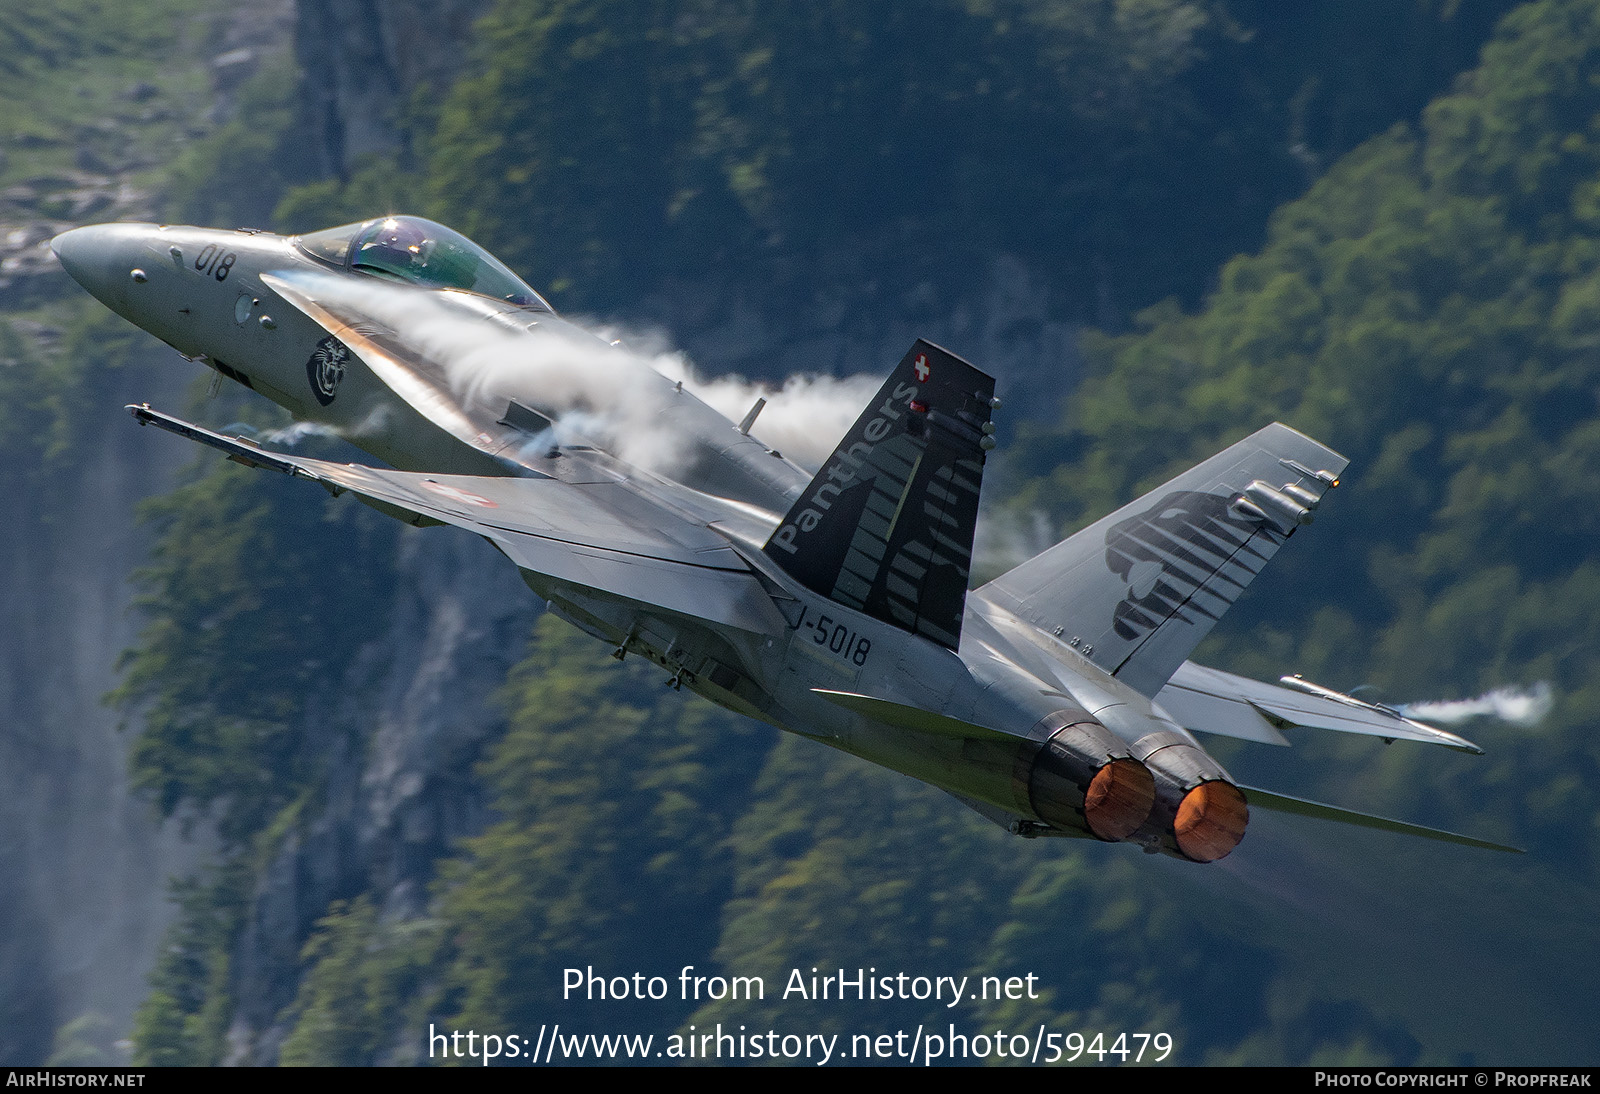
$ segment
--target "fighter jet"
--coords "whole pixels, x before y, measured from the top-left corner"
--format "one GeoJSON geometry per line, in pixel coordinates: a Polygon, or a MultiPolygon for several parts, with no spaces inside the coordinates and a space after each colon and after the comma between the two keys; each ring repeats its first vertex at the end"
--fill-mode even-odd
{"type": "Polygon", "coordinates": [[[242,464],[317,482],[416,526],[455,524],[487,539],[509,559],[550,609],[612,650],[659,664],[672,686],[934,785],[1015,834],[1120,841],[1196,863],[1223,859],[1241,842],[1253,805],[1504,851],[1487,841],[1240,786],[1195,737],[1195,731],[1284,746],[1283,728],[1309,727],[1481,751],[1466,739],[1293,676],[1277,687],[1195,664],[1188,656],[1264,566],[1313,517],[1346,468],[1344,456],[1280,423],[1262,429],[978,589],[968,588],[982,477],[993,440],[994,380],[963,359],[923,339],[913,344],[814,476],[752,436],[760,401],[737,426],[649,365],[566,320],[506,266],[457,232],[418,217],[390,216],[300,236],[147,224],[103,224],[62,233],[52,245],[66,271],[105,305],[190,358],[343,436],[389,466],[314,460],[206,429],[140,404],[133,417],[213,447],[242,464]]]}

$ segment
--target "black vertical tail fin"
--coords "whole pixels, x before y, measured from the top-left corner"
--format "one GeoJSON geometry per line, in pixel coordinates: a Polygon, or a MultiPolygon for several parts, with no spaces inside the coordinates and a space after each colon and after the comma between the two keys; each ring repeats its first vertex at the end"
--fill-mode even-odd
{"type": "Polygon", "coordinates": [[[776,564],[807,587],[835,601],[955,649],[959,644],[985,454],[989,439],[994,380],[942,348],[920,339],[902,360],[763,548],[776,564]]]}

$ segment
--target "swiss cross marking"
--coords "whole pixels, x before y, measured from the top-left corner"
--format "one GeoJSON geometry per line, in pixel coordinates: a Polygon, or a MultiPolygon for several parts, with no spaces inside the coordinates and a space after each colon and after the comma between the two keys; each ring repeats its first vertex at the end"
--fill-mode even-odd
{"type": "Polygon", "coordinates": [[[926,382],[931,374],[931,370],[927,362],[926,354],[919,354],[914,365],[914,372],[919,382],[926,382]]]}

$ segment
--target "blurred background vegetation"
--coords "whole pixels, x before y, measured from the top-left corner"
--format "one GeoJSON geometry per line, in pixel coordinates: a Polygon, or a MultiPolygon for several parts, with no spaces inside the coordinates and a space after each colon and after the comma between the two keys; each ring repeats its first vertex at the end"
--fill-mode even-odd
{"type": "MultiPolygon", "coordinates": [[[[1347,483],[1201,649],[1205,663],[1271,680],[1288,671],[1397,702],[1548,682],[1556,703],[1536,728],[1483,721],[1467,728],[1488,756],[1296,735],[1292,751],[1220,742],[1216,752],[1241,780],[1529,847],[1519,859],[1258,815],[1242,848],[1216,868],[1145,858],[1127,847],[1010,839],[936,791],[682,696],[546,616],[497,691],[500,728],[453,757],[438,808],[471,817],[410,870],[404,894],[376,867],[344,863],[267,977],[255,961],[261,905],[374,745],[375,726],[329,712],[360,705],[404,581],[397,560],[436,541],[266,477],[206,459],[146,510],[156,542],[139,577],[145,623],[113,698],[133,726],[132,779],[158,809],[216,832],[215,864],[175,889],[180,910],[132,1035],[138,1063],[382,1063],[425,1059],[427,1025],[526,1034],[547,1020],[575,1030],[668,1032],[690,1022],[847,1034],[951,1020],[938,1004],[827,1006],[773,998],[790,967],[1039,977],[1045,997],[962,1012],[958,1026],[1172,1033],[1179,1063],[1594,1063],[1600,1051],[1593,986],[1600,815],[1600,561],[1600,9],[1590,0],[1417,0],[1301,5],[1235,0],[925,0],[884,4],[502,0],[476,5],[459,36],[389,48],[416,70],[460,75],[395,85],[387,145],[326,161],[306,153],[314,89],[339,77],[285,60],[263,63],[213,125],[150,167],[150,186],[171,219],[304,231],[401,208],[454,224],[493,250],[565,310],[627,318],[632,301],[739,287],[777,339],[794,301],[833,291],[945,310],[968,305],[989,261],[1009,255],[1038,273],[1054,318],[1080,326],[1083,369],[1067,399],[1013,424],[990,483],[990,516],[1044,522],[1056,539],[1274,418],[1323,439],[1353,459],[1347,483]],[[563,967],[668,975],[691,964],[708,974],[767,976],[764,1004],[576,1004],[557,1001],[563,967]],[[432,69],[406,49],[455,51],[432,69]]],[[[12,308],[0,335],[0,449],[46,516],[73,420],[133,334],[65,293],[12,308]],[[52,342],[26,336],[43,308],[65,332],[52,342]]],[[[202,0],[74,1],[45,18],[0,2],[0,95],[39,105],[12,117],[0,179],[52,169],[50,81],[180,48],[121,13],[199,8],[202,0]]]]}

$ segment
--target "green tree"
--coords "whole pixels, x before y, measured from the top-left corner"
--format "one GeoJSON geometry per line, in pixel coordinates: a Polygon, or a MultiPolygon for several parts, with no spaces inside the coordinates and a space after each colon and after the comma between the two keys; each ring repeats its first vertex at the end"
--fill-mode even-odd
{"type": "Polygon", "coordinates": [[[744,808],[747,786],[774,733],[662,685],[662,671],[633,660],[619,668],[598,646],[549,614],[536,626],[527,656],[508,682],[511,728],[482,766],[499,817],[442,869],[439,911],[451,949],[441,1006],[458,1028],[524,1030],[548,1016],[552,1004],[611,1023],[660,1018],[660,1007],[605,1003],[589,1008],[560,994],[565,969],[594,967],[597,975],[675,974],[682,964],[705,965],[716,936],[716,913],[733,883],[724,850],[730,826],[744,808]]]}
{"type": "Polygon", "coordinates": [[[200,812],[215,806],[219,833],[228,845],[247,847],[283,809],[313,788],[335,743],[306,721],[318,696],[348,685],[344,671],[358,649],[375,636],[382,616],[371,608],[387,592],[396,527],[348,501],[321,506],[301,485],[215,461],[205,473],[145,508],[157,534],[140,604],[149,617],[138,644],[123,657],[124,679],[110,700],[128,711],[138,710],[143,725],[131,752],[135,782],[169,816],[183,807],[200,812]]]}
{"type": "MultiPolygon", "coordinates": [[[[1520,817],[1525,835],[1557,836],[1556,813],[1593,815],[1600,804],[1571,770],[1590,771],[1594,760],[1568,735],[1596,713],[1587,706],[1596,668],[1594,525],[1597,368],[1590,320],[1599,252],[1592,242],[1596,162],[1588,133],[1600,96],[1585,74],[1600,44],[1600,26],[1591,5],[1550,1],[1518,10],[1484,51],[1484,64],[1426,112],[1419,132],[1400,126],[1344,158],[1306,196],[1275,213],[1265,248],[1229,262],[1204,309],[1188,314],[1171,305],[1149,312],[1142,332],[1092,344],[1096,373],[1074,397],[1066,426],[1024,444],[1029,462],[1047,475],[1022,493],[1022,504],[1047,507],[1068,525],[1092,518],[1127,496],[1275,417],[1342,449],[1354,463],[1304,548],[1295,543],[1224,624],[1210,649],[1243,668],[1291,662],[1336,684],[1377,683],[1395,698],[1444,690],[1471,696],[1494,684],[1551,680],[1563,696],[1540,748],[1499,753],[1466,772],[1448,760],[1450,812],[1520,817]],[[1270,609],[1274,628],[1296,626],[1304,639],[1256,629],[1270,609]],[[1512,783],[1525,788],[1521,802],[1504,796],[1512,783]]],[[[1442,777],[1438,758],[1400,752],[1349,769],[1349,779],[1393,787],[1392,806],[1403,809],[1417,780],[1442,777]]]]}

